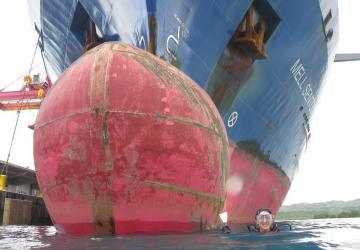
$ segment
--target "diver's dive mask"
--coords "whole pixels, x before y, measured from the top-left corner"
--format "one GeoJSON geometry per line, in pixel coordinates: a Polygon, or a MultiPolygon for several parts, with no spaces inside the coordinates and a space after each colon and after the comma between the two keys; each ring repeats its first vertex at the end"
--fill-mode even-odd
{"type": "Polygon", "coordinates": [[[258,216],[257,214],[256,220],[258,224],[262,223],[263,222],[272,222],[273,220],[273,215],[266,212],[264,212],[260,213],[258,216]]]}

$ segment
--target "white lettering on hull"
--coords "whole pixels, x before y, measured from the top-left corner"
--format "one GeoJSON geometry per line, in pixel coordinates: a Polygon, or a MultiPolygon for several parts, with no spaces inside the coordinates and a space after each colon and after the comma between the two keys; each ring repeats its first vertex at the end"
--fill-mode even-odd
{"type": "Polygon", "coordinates": [[[310,111],[312,110],[313,106],[315,103],[315,97],[313,93],[312,87],[312,83],[299,57],[290,69],[290,72],[295,80],[300,91],[310,111]]]}

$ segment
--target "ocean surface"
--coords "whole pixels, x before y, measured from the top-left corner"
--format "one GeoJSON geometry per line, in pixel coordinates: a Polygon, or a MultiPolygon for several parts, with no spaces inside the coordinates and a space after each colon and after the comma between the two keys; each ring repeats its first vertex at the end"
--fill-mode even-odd
{"type": "Polygon", "coordinates": [[[261,233],[238,233],[224,234],[217,232],[213,232],[190,234],[132,237],[74,237],[58,234],[53,226],[0,226],[0,249],[78,249],[82,250],[95,249],[360,249],[360,218],[350,218],[348,219],[334,219],[291,221],[292,231],[286,230],[280,232],[263,234],[261,233]]]}

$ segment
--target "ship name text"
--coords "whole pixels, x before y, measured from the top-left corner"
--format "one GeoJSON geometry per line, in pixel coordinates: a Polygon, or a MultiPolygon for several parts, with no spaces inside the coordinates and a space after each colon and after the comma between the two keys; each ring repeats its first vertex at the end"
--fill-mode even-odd
{"type": "Polygon", "coordinates": [[[298,58],[295,62],[290,69],[290,72],[296,83],[303,97],[305,102],[310,110],[312,110],[313,106],[315,103],[315,98],[312,87],[312,83],[310,78],[307,73],[305,68],[301,62],[300,58],[298,58]]]}

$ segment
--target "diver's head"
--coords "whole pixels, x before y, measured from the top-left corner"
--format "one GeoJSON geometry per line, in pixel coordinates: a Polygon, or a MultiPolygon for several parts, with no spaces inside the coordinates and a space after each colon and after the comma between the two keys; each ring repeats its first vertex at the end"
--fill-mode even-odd
{"type": "Polygon", "coordinates": [[[256,222],[256,224],[259,226],[260,232],[267,232],[271,231],[271,229],[273,222],[273,216],[271,210],[266,208],[262,208],[258,210],[257,211],[255,216],[256,222]]]}

